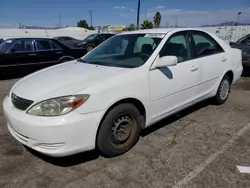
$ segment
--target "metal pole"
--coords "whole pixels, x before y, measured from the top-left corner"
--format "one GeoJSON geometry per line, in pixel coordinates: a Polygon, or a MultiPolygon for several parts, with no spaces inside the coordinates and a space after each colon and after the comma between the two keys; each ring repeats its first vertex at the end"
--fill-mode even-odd
{"type": "Polygon", "coordinates": [[[61,28],[61,15],[59,13],[59,28],[61,28]]]}
{"type": "Polygon", "coordinates": [[[178,18],[177,17],[173,17],[175,18],[175,26],[177,29],[178,25],[178,18]]]}
{"type": "Polygon", "coordinates": [[[89,11],[90,15],[91,26],[93,26],[92,23],[92,12],[94,11],[89,11]]]}
{"type": "Polygon", "coordinates": [[[140,29],[140,24],[139,26],[140,22],[139,24],[140,12],[140,0],[138,0],[138,4],[137,13],[137,28],[140,29]]]}

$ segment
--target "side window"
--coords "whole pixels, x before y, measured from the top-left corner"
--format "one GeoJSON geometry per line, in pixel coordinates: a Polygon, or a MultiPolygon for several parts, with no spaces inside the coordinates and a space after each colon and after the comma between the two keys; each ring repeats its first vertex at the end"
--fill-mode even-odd
{"type": "Polygon", "coordinates": [[[133,53],[145,53],[150,55],[153,51],[156,46],[156,45],[153,39],[148,37],[138,37],[138,38],[134,46],[134,50],[133,53]]]}
{"type": "Polygon", "coordinates": [[[194,41],[195,49],[194,48],[196,57],[202,57],[211,55],[223,52],[223,50],[219,44],[210,36],[207,34],[203,32],[196,32],[192,34],[192,36],[194,41]]]}
{"type": "Polygon", "coordinates": [[[103,41],[106,39],[105,35],[101,34],[103,35],[99,35],[98,38],[98,40],[103,41]]]}
{"type": "Polygon", "coordinates": [[[51,45],[50,40],[36,40],[36,47],[38,51],[41,51],[52,50],[52,46],[51,45]]]}
{"type": "Polygon", "coordinates": [[[160,57],[165,56],[176,56],[178,60],[178,62],[181,62],[186,61],[190,59],[190,51],[189,44],[187,40],[186,36],[183,32],[183,34],[175,34],[169,38],[167,42],[165,44],[160,52],[160,57]]]}
{"type": "Polygon", "coordinates": [[[21,40],[16,40],[10,48],[9,51],[14,52],[33,52],[34,50],[33,44],[31,39],[19,39],[21,40]]]}
{"type": "Polygon", "coordinates": [[[50,41],[52,49],[55,50],[61,50],[61,47],[54,42],[52,41],[50,41]]]}

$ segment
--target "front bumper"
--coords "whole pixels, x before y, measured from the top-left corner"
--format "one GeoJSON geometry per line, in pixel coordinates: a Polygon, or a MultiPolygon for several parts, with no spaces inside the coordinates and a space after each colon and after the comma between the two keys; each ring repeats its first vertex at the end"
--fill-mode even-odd
{"type": "Polygon", "coordinates": [[[46,155],[58,157],[66,156],[94,149],[95,145],[96,135],[99,123],[104,112],[100,111],[82,115],[76,110],[71,112],[65,115],[56,117],[45,117],[33,116],[28,114],[24,111],[19,110],[14,107],[8,95],[4,100],[3,105],[4,114],[6,118],[8,128],[12,136],[20,142],[25,145],[33,149],[46,155]]]}

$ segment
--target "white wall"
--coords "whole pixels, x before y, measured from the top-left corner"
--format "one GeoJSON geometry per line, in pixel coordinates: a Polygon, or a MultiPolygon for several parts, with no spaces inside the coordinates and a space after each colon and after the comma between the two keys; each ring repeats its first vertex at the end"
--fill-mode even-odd
{"type": "Polygon", "coordinates": [[[228,43],[231,41],[231,42],[235,42],[242,37],[248,34],[250,34],[250,26],[223,26],[219,27],[204,27],[200,28],[203,29],[207,31],[216,35],[228,43]]]}
{"type": "MultiPolygon", "coordinates": [[[[69,28],[55,29],[1,29],[0,27],[0,38],[7,39],[5,38],[22,37],[47,37],[66,36],[70,36],[79,39],[83,39],[88,35],[94,33],[98,32],[97,31],[93,31],[77,27],[67,27],[69,28]]],[[[231,41],[234,42],[236,41],[243,36],[247,35],[245,34],[250,34],[250,26],[223,26],[219,27],[204,27],[200,28],[203,29],[217,35],[228,43],[231,41]]]]}
{"type": "Polygon", "coordinates": [[[87,29],[76,27],[66,27],[68,28],[54,29],[16,29],[12,28],[6,29],[0,28],[0,38],[6,39],[8,38],[31,37],[47,37],[66,36],[70,36],[81,40],[85,38],[87,36],[93,33],[96,33],[96,31],[92,31],[87,29]]]}

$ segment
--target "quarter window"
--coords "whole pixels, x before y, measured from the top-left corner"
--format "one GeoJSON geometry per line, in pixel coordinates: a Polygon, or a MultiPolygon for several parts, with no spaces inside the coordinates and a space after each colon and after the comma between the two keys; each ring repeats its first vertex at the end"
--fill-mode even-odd
{"type": "Polygon", "coordinates": [[[10,48],[9,51],[14,52],[30,52],[34,51],[34,49],[33,44],[31,39],[26,39],[22,40],[16,40],[10,48]]]}
{"type": "Polygon", "coordinates": [[[181,62],[186,61],[190,59],[190,51],[189,44],[186,38],[186,35],[184,34],[174,34],[174,35],[170,37],[163,47],[160,53],[160,57],[165,56],[176,56],[178,60],[178,62],[181,62]]]}
{"type": "Polygon", "coordinates": [[[207,34],[202,32],[194,32],[192,35],[194,43],[194,49],[196,57],[202,57],[212,55],[223,52],[223,50],[219,44],[211,37],[207,34]]]}

